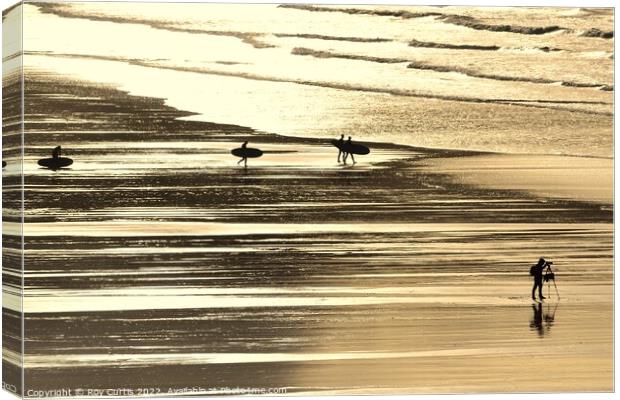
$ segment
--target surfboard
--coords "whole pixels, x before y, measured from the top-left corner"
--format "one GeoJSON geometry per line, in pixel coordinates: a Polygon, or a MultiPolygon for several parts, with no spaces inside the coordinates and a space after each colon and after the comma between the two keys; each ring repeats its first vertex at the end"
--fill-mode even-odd
{"type": "Polygon", "coordinates": [[[7,163],[6,161],[2,161],[2,168],[6,167],[7,163]]]}
{"type": "Polygon", "coordinates": [[[335,140],[331,140],[331,144],[339,149],[343,150],[341,149],[343,143],[344,145],[344,142],[339,142],[341,141],[337,140],[333,139],[335,140]]]}
{"type": "Polygon", "coordinates": [[[342,150],[345,152],[357,155],[366,155],[370,153],[370,149],[368,147],[358,144],[348,144],[346,141],[342,146],[342,150]]]}
{"type": "Polygon", "coordinates": [[[69,166],[73,163],[73,160],[69,158],[63,157],[60,157],[56,158],[47,158],[38,160],[38,165],[48,168],[53,169],[57,169],[69,166]]]}
{"type": "Polygon", "coordinates": [[[260,157],[264,154],[261,150],[254,148],[236,148],[231,151],[231,154],[238,157],[243,158],[256,158],[260,157]]]}

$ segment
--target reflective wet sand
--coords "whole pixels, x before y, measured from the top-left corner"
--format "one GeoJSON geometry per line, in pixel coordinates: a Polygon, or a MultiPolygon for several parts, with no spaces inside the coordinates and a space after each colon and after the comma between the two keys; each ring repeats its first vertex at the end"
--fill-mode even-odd
{"type": "MultiPolygon", "coordinates": [[[[370,156],[359,157],[354,167],[336,163],[337,150],[321,139],[298,139],[258,133],[245,128],[166,119],[171,111],[155,100],[132,97],[107,88],[62,84],[32,73],[30,86],[40,92],[77,92],[77,101],[50,97],[30,105],[42,115],[80,101],[85,117],[53,125],[38,124],[26,137],[25,284],[25,384],[33,389],[82,388],[155,388],[162,393],[198,385],[211,394],[228,387],[284,387],[288,393],[453,393],[457,392],[610,391],[612,387],[613,228],[611,204],[541,196],[525,191],[464,184],[445,171],[424,167],[430,161],[445,162],[472,154],[374,144],[370,156]],[[544,286],[550,297],[542,306],[531,303],[529,268],[541,255],[554,261],[560,300],[553,287],[544,286]],[[67,154],[76,160],[72,168],[55,172],[38,168],[33,161],[45,154],[60,131],[67,154]],[[112,119],[98,110],[102,102],[116,104],[129,115],[142,107],[162,110],[144,120],[112,119]],[[244,170],[228,152],[245,140],[267,152],[244,170]],[[149,131],[150,117],[168,120],[166,132],[149,131]],[[109,128],[97,142],[88,131],[94,121],[109,128]],[[86,94],[100,100],[78,100],[86,94]],[[131,103],[134,111],[120,107],[131,103]]],[[[19,270],[5,269],[4,319],[10,322],[21,305],[16,294],[19,270]]],[[[6,207],[4,221],[4,242],[10,246],[20,231],[16,210],[6,207]]],[[[5,368],[14,369],[22,361],[9,340],[5,350],[5,368]]],[[[4,181],[10,185],[18,177],[16,165],[8,166],[4,181]]],[[[7,250],[2,257],[11,262],[18,253],[7,250]]],[[[4,196],[18,196],[8,185],[4,196]]]]}

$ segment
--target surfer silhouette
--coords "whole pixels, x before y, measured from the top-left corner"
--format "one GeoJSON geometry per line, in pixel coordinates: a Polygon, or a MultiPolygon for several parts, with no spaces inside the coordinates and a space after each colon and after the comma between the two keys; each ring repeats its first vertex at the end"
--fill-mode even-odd
{"type": "Polygon", "coordinates": [[[73,160],[69,158],[61,156],[62,152],[61,145],[54,147],[52,151],[51,157],[38,160],[37,164],[42,167],[47,168],[54,171],[65,168],[73,164],[73,160]]]}
{"type": "MultiPolygon", "coordinates": [[[[244,167],[247,168],[247,155],[246,157],[242,157],[238,162],[237,164],[241,164],[239,163],[244,162],[244,167]]],[[[242,149],[246,149],[248,144],[248,141],[245,141],[241,146],[242,149]]]]}
{"type": "Polygon", "coordinates": [[[537,288],[538,290],[540,300],[545,299],[542,292],[543,288],[543,270],[547,264],[544,258],[540,258],[537,264],[531,267],[531,272],[534,278],[534,284],[532,290],[532,300],[536,300],[535,293],[537,288]]]}
{"type": "Polygon", "coordinates": [[[341,156],[343,156],[346,154],[342,149],[343,143],[344,145],[344,135],[343,133],[338,141],[337,140],[339,152],[338,154],[338,158],[337,160],[339,164],[341,161],[341,156]]]}
{"type": "Polygon", "coordinates": [[[264,154],[260,149],[247,147],[249,141],[245,141],[241,146],[241,147],[231,150],[232,155],[241,158],[236,164],[244,163],[245,170],[247,168],[247,158],[256,158],[260,157],[264,154]]]}
{"type": "Polygon", "coordinates": [[[62,152],[61,146],[57,146],[53,149],[52,153],[52,157],[56,159],[60,157],[61,155],[61,150],[62,152]]]}
{"type": "MultiPolygon", "coordinates": [[[[356,164],[353,153],[349,153],[345,152],[344,153],[343,163],[346,164],[346,160],[350,154],[353,164],[356,164]]],[[[353,145],[351,136],[349,136],[348,139],[345,144],[350,148],[353,145]]]]}

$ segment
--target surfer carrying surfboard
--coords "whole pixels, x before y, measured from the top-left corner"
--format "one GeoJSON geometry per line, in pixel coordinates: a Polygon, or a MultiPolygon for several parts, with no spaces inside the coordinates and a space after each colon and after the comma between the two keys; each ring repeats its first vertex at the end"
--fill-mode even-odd
{"type": "MultiPolygon", "coordinates": [[[[247,156],[243,156],[238,162],[237,165],[241,163],[242,162],[244,162],[244,167],[247,168],[247,156]]],[[[247,147],[248,141],[246,141],[241,145],[241,149],[244,149],[244,151],[247,147]]]]}
{"type": "Polygon", "coordinates": [[[73,160],[71,158],[63,157],[61,156],[62,150],[61,146],[56,146],[52,151],[52,157],[41,159],[36,162],[42,167],[50,169],[55,171],[69,166],[73,164],[73,160]]]}
{"type": "Polygon", "coordinates": [[[256,158],[260,157],[264,154],[260,149],[252,148],[247,147],[249,141],[245,141],[242,146],[231,151],[232,155],[241,158],[237,164],[244,162],[244,167],[247,168],[247,158],[256,158]]]}
{"type": "Polygon", "coordinates": [[[340,156],[343,155],[342,159],[344,164],[346,165],[346,161],[349,155],[350,155],[354,165],[355,163],[354,155],[366,155],[370,153],[370,149],[364,145],[358,144],[354,144],[351,137],[349,136],[348,140],[344,142],[344,136],[343,134],[339,140],[331,140],[330,143],[339,149],[338,160],[340,163],[340,156]]]}
{"type": "Polygon", "coordinates": [[[346,154],[342,149],[342,147],[344,143],[344,134],[342,134],[339,140],[337,140],[336,148],[337,146],[339,150],[337,161],[339,164],[341,161],[341,156],[343,156],[346,154]]]}
{"type": "MultiPolygon", "coordinates": [[[[350,154],[353,164],[356,164],[353,153],[351,152],[344,152],[344,154],[343,163],[346,164],[346,160],[350,154]]],[[[351,136],[349,136],[348,139],[345,144],[347,149],[348,148],[351,149],[353,145],[351,136]]]]}

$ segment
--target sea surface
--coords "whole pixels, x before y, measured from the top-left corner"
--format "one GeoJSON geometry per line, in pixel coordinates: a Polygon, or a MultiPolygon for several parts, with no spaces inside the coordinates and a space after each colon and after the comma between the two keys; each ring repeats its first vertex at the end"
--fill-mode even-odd
{"type": "Polygon", "coordinates": [[[613,9],[592,8],[407,7],[204,4],[144,4],[102,3],[36,3],[24,5],[24,64],[93,81],[113,84],[136,95],[164,98],[169,106],[196,113],[191,119],[219,123],[234,124],[283,135],[332,137],[338,134],[353,135],[357,140],[390,142],[427,147],[505,152],[612,157],[613,61],[613,9]]]}
{"type": "MultiPolygon", "coordinates": [[[[316,6],[113,3],[32,3],[24,5],[24,58],[4,45],[4,100],[19,98],[20,62],[24,60],[25,128],[23,155],[17,118],[5,117],[3,127],[3,221],[3,379],[17,379],[24,365],[25,392],[68,389],[78,396],[96,389],[103,395],[135,395],[272,393],[352,394],[613,391],[613,204],[605,197],[594,202],[580,196],[550,196],[544,191],[520,190],[505,179],[500,187],[479,184],[476,177],[460,182],[448,170],[479,156],[485,174],[492,177],[517,165],[525,170],[543,154],[546,158],[531,175],[548,176],[564,167],[547,157],[596,162],[597,172],[612,162],[613,40],[613,13],[609,9],[316,6]],[[529,266],[543,256],[554,262],[557,283],[544,285],[544,303],[532,302],[529,266]],[[371,153],[345,166],[337,162],[337,150],[325,139],[348,134],[372,147],[371,153]],[[35,164],[59,143],[74,162],[71,168],[52,172],[35,164]],[[241,168],[229,151],[246,140],[266,153],[241,168]],[[497,165],[476,151],[503,156],[497,165]],[[18,320],[24,311],[23,333],[18,320]]],[[[18,17],[18,8],[4,16],[5,22],[18,17]]]]}

